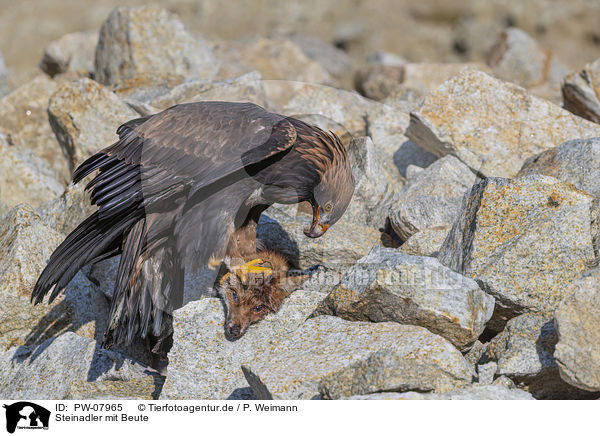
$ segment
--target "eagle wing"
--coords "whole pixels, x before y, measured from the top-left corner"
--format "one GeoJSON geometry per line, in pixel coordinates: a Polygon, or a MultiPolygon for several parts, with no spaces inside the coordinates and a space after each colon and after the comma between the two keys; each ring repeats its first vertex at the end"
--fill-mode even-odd
{"type": "Polygon", "coordinates": [[[91,200],[99,209],[74,230],[53,253],[47,266],[39,278],[32,297],[39,302],[53,286],[52,300],[83,265],[119,254],[124,232],[153,209],[164,210],[165,225],[175,217],[167,212],[184,204],[191,189],[200,189],[237,171],[289,149],[296,140],[295,128],[283,117],[250,103],[200,102],[175,106],[155,115],[132,120],[122,125],[117,131],[119,138],[117,142],[89,158],[76,169],[73,176],[75,184],[98,169],[97,174],[87,186],[91,193],[91,200]]]}

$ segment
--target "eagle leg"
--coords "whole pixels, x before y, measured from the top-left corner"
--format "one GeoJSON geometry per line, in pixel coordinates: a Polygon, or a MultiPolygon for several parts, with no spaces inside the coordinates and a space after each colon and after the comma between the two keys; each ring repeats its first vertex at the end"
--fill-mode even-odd
{"type": "MultiPolygon", "coordinates": [[[[252,273],[257,274],[264,274],[264,276],[270,276],[273,272],[271,268],[259,266],[256,264],[263,264],[264,262],[261,258],[256,258],[242,265],[231,267],[232,271],[238,276],[244,285],[247,283],[247,276],[252,273]]],[[[220,280],[221,285],[224,280],[228,277],[230,273],[228,271],[220,280]]]]}

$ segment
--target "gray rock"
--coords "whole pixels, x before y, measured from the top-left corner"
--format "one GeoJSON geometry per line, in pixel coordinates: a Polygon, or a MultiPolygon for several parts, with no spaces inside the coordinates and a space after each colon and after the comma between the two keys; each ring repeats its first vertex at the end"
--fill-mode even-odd
{"type": "MultiPolygon", "coordinates": [[[[22,204],[16,207],[4,217],[0,226],[0,274],[2,278],[0,285],[0,303],[3,308],[0,318],[0,350],[16,345],[36,345],[65,331],[72,331],[92,339],[100,340],[106,327],[110,306],[109,302],[96,286],[81,272],[77,274],[62,293],[50,304],[31,305],[30,298],[34,284],[47,262],[52,252],[65,237],[47,223],[30,206],[22,204]]],[[[143,346],[137,343],[131,346],[120,346],[116,349],[147,363],[150,359],[143,346]]]]}
{"type": "Polygon", "coordinates": [[[313,84],[321,84],[334,85],[335,81],[323,65],[310,58],[301,47],[288,38],[277,36],[264,37],[255,36],[222,43],[216,47],[216,54],[222,65],[218,78],[222,79],[234,77],[254,70],[259,72],[264,79],[271,80],[279,80],[305,82],[313,84]]]}
{"type": "Polygon", "coordinates": [[[560,80],[569,71],[557,61],[550,52],[541,49],[533,38],[521,29],[511,27],[506,29],[501,33],[488,53],[486,61],[496,77],[527,88],[535,87],[547,82],[551,82],[559,93],[560,80]]]}
{"type": "Polygon", "coordinates": [[[316,313],[336,315],[349,320],[356,320],[380,322],[390,321],[421,326],[447,339],[459,348],[464,348],[475,340],[482,332],[494,309],[494,299],[481,290],[475,281],[455,273],[442,265],[435,258],[411,256],[402,253],[395,249],[375,247],[367,256],[361,259],[345,273],[341,281],[320,305],[316,313]]]}
{"type": "Polygon", "coordinates": [[[410,179],[400,192],[396,202],[399,206],[398,210],[389,217],[394,230],[402,240],[406,240],[415,233],[428,228],[449,227],[453,224],[459,213],[463,197],[477,180],[476,175],[464,164],[453,156],[445,156],[432,164],[426,169],[420,172],[410,179]]]}
{"type": "Polygon", "coordinates": [[[381,164],[392,183],[400,188],[404,181],[406,166],[412,165],[427,166],[438,158],[413,144],[412,144],[404,134],[408,126],[409,120],[408,112],[401,110],[391,104],[378,104],[368,111],[366,119],[367,136],[371,137],[380,157],[381,164]]]}
{"type": "Polygon", "coordinates": [[[112,84],[123,78],[131,78],[148,73],[156,74],[165,73],[197,78],[213,78],[218,70],[218,65],[208,44],[201,38],[191,35],[177,18],[163,9],[152,7],[139,7],[135,8],[115,8],[101,27],[95,55],[96,80],[104,84],[112,84]]]}
{"type": "Polygon", "coordinates": [[[78,32],[66,34],[61,37],[57,40],[51,42],[44,50],[43,56],[39,64],[40,69],[51,77],[70,71],[74,71],[81,70],[88,74],[94,73],[94,65],[95,51],[98,40],[98,31],[89,31],[87,32],[78,32]]]}
{"type": "Polygon", "coordinates": [[[418,111],[412,113],[407,136],[421,147],[439,156],[453,154],[466,164],[474,171],[485,176],[514,177],[527,158],[560,144],[568,139],[600,136],[600,126],[577,117],[547,101],[533,96],[518,86],[502,82],[482,72],[474,70],[464,70],[427,96],[418,111]]]}
{"type": "Polygon", "coordinates": [[[68,155],[73,168],[82,163],[87,157],[103,148],[108,146],[118,139],[116,131],[119,126],[130,119],[137,118],[139,115],[109,90],[96,82],[89,79],[82,79],[75,82],[64,83],[51,98],[48,110],[50,123],[61,145],[68,155]]]}
{"type": "Polygon", "coordinates": [[[31,291],[38,276],[44,267],[52,251],[62,240],[62,235],[55,231],[44,223],[41,218],[30,206],[23,204],[12,209],[2,220],[0,224],[0,282],[0,304],[3,309],[0,315],[0,351],[14,345],[22,345],[32,330],[51,308],[39,306],[32,306],[29,301],[31,291]]]}
{"type": "Polygon", "coordinates": [[[324,40],[308,34],[295,33],[288,36],[291,41],[300,47],[305,54],[311,59],[319,64],[334,77],[341,77],[347,74],[351,71],[353,62],[352,58],[342,50],[324,40]]]}
{"type": "Polygon", "coordinates": [[[581,72],[568,75],[564,80],[562,87],[563,100],[563,104],[565,108],[573,113],[596,123],[600,123],[600,58],[590,64],[586,65],[581,72]]]}
{"type": "Polygon", "coordinates": [[[50,79],[44,75],[39,75],[32,80],[21,86],[2,99],[0,103],[0,130],[5,133],[14,147],[25,150],[30,150],[47,162],[57,175],[60,181],[66,184],[70,178],[70,171],[68,158],[62,150],[48,121],[48,110],[49,100],[58,87],[57,82],[50,79]]]}
{"type": "Polygon", "coordinates": [[[518,173],[518,177],[534,174],[542,174],[553,177],[565,182],[570,183],[591,195],[596,197],[600,195],[600,181],[597,176],[600,172],[600,138],[591,138],[589,139],[578,139],[565,142],[559,146],[529,158],[518,173]]]}
{"type": "Polygon", "coordinates": [[[487,344],[484,344],[477,339],[471,346],[471,347],[467,352],[463,354],[468,363],[476,367],[480,361],[482,356],[484,355],[487,350],[487,344]]]}
{"type": "Polygon", "coordinates": [[[243,337],[234,342],[228,341],[224,334],[224,308],[220,300],[215,298],[206,298],[191,302],[174,312],[174,345],[169,354],[168,376],[161,393],[161,399],[241,399],[248,396],[252,397],[240,367],[243,362],[254,360],[266,352],[271,346],[294,334],[295,331],[314,310],[317,304],[326,294],[320,289],[337,279],[329,273],[324,273],[311,279],[287,298],[279,312],[268,316],[258,323],[250,327],[243,337]]]}
{"type": "Polygon", "coordinates": [[[111,351],[99,348],[94,340],[82,337],[72,332],[67,332],[55,338],[49,339],[39,346],[15,347],[0,354],[0,366],[3,376],[0,382],[0,395],[5,398],[20,399],[34,398],[39,399],[69,399],[70,383],[89,381],[120,380],[125,381],[144,378],[153,373],[148,368],[111,351]]]}
{"type": "Polygon", "coordinates": [[[495,374],[496,374],[498,365],[496,362],[488,362],[484,364],[477,365],[478,380],[480,385],[490,385],[493,383],[495,374]]]}
{"type": "Polygon", "coordinates": [[[503,386],[491,385],[479,386],[481,385],[472,385],[472,386],[445,393],[428,393],[408,392],[404,393],[388,392],[366,395],[361,395],[344,398],[341,398],[345,400],[447,400],[534,400],[530,393],[520,389],[511,389],[503,386]]]}
{"type": "Polygon", "coordinates": [[[161,380],[156,376],[145,376],[147,377],[128,380],[107,380],[95,382],[81,381],[75,381],[70,384],[66,395],[66,399],[75,400],[154,400],[157,389],[157,380],[161,380]]]}
{"type": "Polygon", "coordinates": [[[367,63],[379,64],[389,66],[401,66],[407,63],[406,59],[389,52],[379,50],[369,54],[366,58],[367,63]]]}
{"type": "Polygon", "coordinates": [[[496,298],[496,307],[506,308],[513,315],[530,311],[541,312],[552,312],[561,300],[569,283],[590,267],[594,260],[594,252],[592,244],[591,219],[592,197],[568,184],[546,176],[534,175],[512,180],[493,178],[485,179],[474,186],[464,200],[462,214],[455,223],[438,256],[441,263],[460,273],[477,280],[484,290],[496,298]]]}
{"type": "Polygon", "coordinates": [[[286,81],[268,81],[262,84],[272,104],[271,108],[277,112],[290,116],[295,116],[308,114],[315,115],[331,120],[340,126],[340,131],[334,130],[336,134],[343,136],[348,133],[354,137],[364,136],[368,134],[366,119],[370,113],[380,111],[381,104],[363,97],[357,93],[318,84],[290,82],[286,81]]]}
{"type": "Polygon", "coordinates": [[[82,182],[76,185],[71,184],[66,189],[61,196],[54,200],[43,203],[37,210],[44,221],[55,230],[66,236],[73,230],[86,218],[96,210],[96,206],[91,205],[88,193],[84,190],[85,186],[82,182]]]}
{"type": "Polygon", "coordinates": [[[12,146],[7,136],[0,131],[0,201],[10,207],[20,203],[26,202],[36,207],[49,200],[57,198],[63,192],[64,187],[57,175],[47,162],[29,150],[12,146]]]}
{"type": "Polygon", "coordinates": [[[410,236],[399,248],[403,253],[418,256],[429,256],[436,257],[450,230],[450,227],[437,227],[439,228],[424,229],[410,236]]]}
{"type": "Polygon", "coordinates": [[[8,94],[9,91],[8,72],[7,68],[5,64],[4,59],[1,53],[0,54],[0,97],[2,97],[7,94],[8,94]]]}
{"type": "Polygon", "coordinates": [[[355,181],[355,192],[346,213],[358,222],[362,221],[367,225],[377,228],[384,227],[389,211],[393,204],[397,203],[397,193],[401,186],[400,180],[384,167],[381,151],[375,146],[370,137],[363,137],[352,140],[348,148],[348,153],[355,181]]]}
{"type": "Polygon", "coordinates": [[[254,71],[235,78],[216,82],[208,82],[204,80],[187,81],[175,87],[165,94],[154,99],[150,103],[157,111],[162,110],[177,104],[199,101],[208,101],[213,100],[237,102],[251,102],[266,107],[269,105],[262,84],[262,79],[259,73],[254,71]]]}
{"type": "Polygon", "coordinates": [[[571,385],[590,391],[600,391],[600,325],[599,318],[600,310],[599,269],[597,268],[585,274],[572,285],[555,313],[555,321],[558,337],[558,341],[554,355],[560,370],[561,377],[571,385]]]}
{"type": "Polygon", "coordinates": [[[340,271],[346,269],[357,260],[369,252],[373,245],[378,244],[381,238],[381,232],[365,225],[363,216],[355,217],[346,212],[343,217],[322,236],[317,239],[306,238],[302,230],[309,226],[312,219],[312,213],[309,207],[302,204],[298,206],[273,205],[262,214],[257,229],[257,237],[263,244],[265,248],[275,250],[283,254],[295,265],[305,268],[318,264],[324,264],[328,267],[340,271]]]}
{"type": "Polygon", "coordinates": [[[423,169],[429,166],[437,160],[439,160],[437,156],[423,149],[413,142],[404,137],[404,142],[400,143],[399,148],[396,149],[393,155],[393,160],[401,175],[409,179],[413,174],[409,175],[408,170],[409,166],[417,166],[423,169]]]}
{"type": "Polygon", "coordinates": [[[481,71],[488,72],[488,68],[484,65],[479,63],[407,63],[404,67],[404,75],[403,86],[408,89],[415,90],[419,95],[424,95],[434,90],[440,86],[445,82],[455,76],[467,69],[475,69],[481,71]]]}
{"type": "Polygon", "coordinates": [[[590,393],[571,387],[560,378],[558,366],[553,356],[558,337],[552,319],[547,316],[532,314],[524,314],[508,321],[505,330],[491,341],[498,355],[496,375],[510,377],[519,387],[524,387],[537,399],[571,399],[590,398],[590,393]]]}
{"type": "Polygon", "coordinates": [[[497,386],[501,386],[510,389],[515,389],[516,387],[515,383],[509,378],[506,376],[502,375],[498,377],[493,381],[492,385],[497,386]]]}
{"type": "Polygon", "coordinates": [[[249,384],[259,399],[310,399],[322,397],[331,398],[376,392],[383,390],[406,390],[413,386],[417,389],[445,391],[470,382],[473,371],[459,352],[447,341],[421,327],[391,323],[349,322],[336,317],[321,316],[307,320],[292,336],[281,341],[273,342],[267,350],[244,364],[243,369],[249,384]]]}
{"type": "MultiPolygon", "coordinates": [[[[138,75],[132,78],[121,78],[112,85],[112,91],[122,100],[128,104],[138,112],[142,109],[146,112],[144,116],[155,113],[159,111],[151,105],[152,101],[160,98],[168,94],[175,88],[185,82],[185,77],[175,74],[158,74],[149,73],[138,75]]],[[[196,83],[209,83],[208,80],[202,79],[189,81],[196,83]]]]}
{"type": "Polygon", "coordinates": [[[401,86],[404,76],[404,65],[387,65],[370,63],[357,71],[354,78],[354,84],[357,90],[363,95],[374,100],[382,100],[394,94],[401,86]]]}

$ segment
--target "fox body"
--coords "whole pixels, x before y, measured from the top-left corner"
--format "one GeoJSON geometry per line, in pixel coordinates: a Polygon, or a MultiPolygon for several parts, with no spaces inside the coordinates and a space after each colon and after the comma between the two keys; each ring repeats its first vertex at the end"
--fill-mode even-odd
{"type": "Polygon", "coordinates": [[[231,339],[238,339],[244,334],[250,325],[259,321],[267,315],[279,311],[284,299],[308,278],[310,274],[303,271],[291,269],[289,264],[284,257],[272,251],[264,250],[257,253],[253,258],[257,258],[249,269],[244,269],[248,264],[237,266],[226,262],[227,273],[220,280],[218,287],[227,309],[225,328],[226,335],[231,339]]]}

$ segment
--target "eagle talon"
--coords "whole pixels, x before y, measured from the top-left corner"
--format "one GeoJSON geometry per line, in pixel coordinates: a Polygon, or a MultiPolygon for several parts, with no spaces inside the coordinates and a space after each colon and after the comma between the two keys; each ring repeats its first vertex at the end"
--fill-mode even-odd
{"type": "Polygon", "coordinates": [[[256,258],[242,265],[232,268],[236,274],[240,279],[244,285],[247,283],[247,275],[251,273],[256,273],[254,274],[262,273],[268,276],[272,274],[272,269],[267,267],[257,266],[257,264],[262,264],[263,260],[259,258],[256,258]]]}

